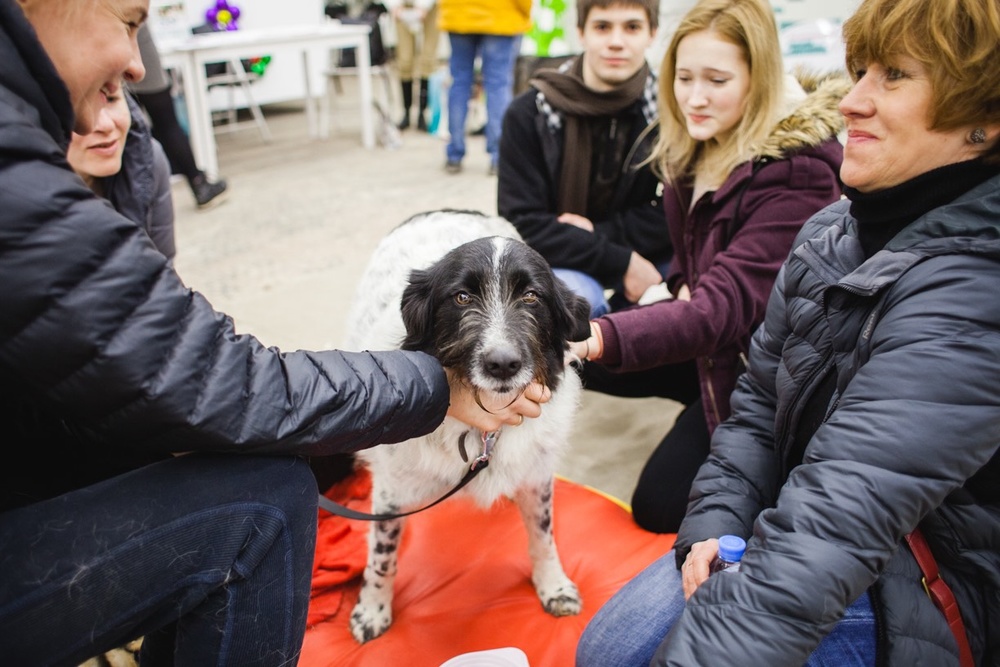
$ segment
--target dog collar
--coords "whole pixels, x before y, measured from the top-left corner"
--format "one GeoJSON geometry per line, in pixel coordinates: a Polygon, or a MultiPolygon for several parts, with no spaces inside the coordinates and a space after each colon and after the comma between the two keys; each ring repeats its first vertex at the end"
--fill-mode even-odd
{"type": "Polygon", "coordinates": [[[482,444],[482,453],[472,462],[471,470],[477,470],[478,468],[487,466],[492,455],[492,451],[500,435],[501,429],[490,432],[484,432],[481,434],[482,444]]]}
{"type": "MultiPolygon", "coordinates": [[[[501,428],[491,432],[481,432],[482,449],[480,455],[472,461],[471,470],[475,470],[487,466],[492,455],[492,451],[501,433],[501,428]]],[[[458,444],[460,456],[464,462],[469,463],[469,458],[465,444],[465,440],[470,431],[466,431],[459,436],[458,444]]]]}

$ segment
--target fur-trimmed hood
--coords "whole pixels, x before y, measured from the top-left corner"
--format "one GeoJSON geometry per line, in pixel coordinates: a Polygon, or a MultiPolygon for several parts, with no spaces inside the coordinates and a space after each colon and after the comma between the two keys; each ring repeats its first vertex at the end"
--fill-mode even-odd
{"type": "Polygon", "coordinates": [[[756,159],[779,159],[806,147],[817,146],[827,139],[840,133],[844,128],[844,121],[838,107],[840,101],[852,87],[852,82],[842,73],[815,74],[799,69],[793,76],[805,95],[792,111],[777,123],[769,136],[756,152],[756,159]]]}

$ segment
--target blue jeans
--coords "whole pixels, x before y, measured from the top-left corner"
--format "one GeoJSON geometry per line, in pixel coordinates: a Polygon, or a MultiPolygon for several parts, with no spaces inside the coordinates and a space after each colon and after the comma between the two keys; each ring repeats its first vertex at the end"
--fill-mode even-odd
{"type": "MultiPolygon", "coordinates": [[[[594,319],[608,313],[631,305],[624,296],[624,288],[622,282],[618,283],[611,297],[611,303],[605,296],[605,289],[603,285],[589,274],[575,269],[561,268],[553,268],[554,274],[563,281],[573,293],[586,299],[591,306],[590,318],[594,319]]],[[[669,267],[669,261],[657,266],[662,276],[666,277],[669,267]]]]}
{"type": "Polygon", "coordinates": [[[487,112],[486,147],[493,165],[497,164],[503,116],[512,99],[515,61],[520,47],[520,36],[449,33],[451,53],[449,63],[452,82],[448,94],[448,126],[450,138],[446,148],[447,161],[460,163],[466,154],[465,139],[466,121],[473,83],[476,57],[480,57],[487,112]]]}
{"type": "Polygon", "coordinates": [[[294,665],[303,641],[310,590],[317,518],[316,483],[308,464],[297,458],[224,455],[186,455],[160,462],[67,494],[0,514],[0,654],[8,664],[75,664],[144,635],[141,659],[143,667],[165,665],[294,665]]]}
{"type": "Polygon", "coordinates": [[[588,274],[577,270],[561,268],[553,268],[553,272],[556,277],[562,280],[573,293],[587,300],[590,305],[590,318],[594,319],[610,312],[610,306],[605,296],[604,289],[601,283],[588,274]]]}
{"type": "MultiPolygon", "coordinates": [[[[576,667],[635,667],[639,665],[649,665],[659,646],[683,611],[685,606],[680,572],[676,568],[675,553],[671,550],[632,579],[601,608],[586,627],[577,647],[576,667]]],[[[806,663],[806,667],[870,667],[875,664],[876,640],[875,620],[869,597],[867,592],[847,608],[844,617],[817,647],[806,663]]]]}

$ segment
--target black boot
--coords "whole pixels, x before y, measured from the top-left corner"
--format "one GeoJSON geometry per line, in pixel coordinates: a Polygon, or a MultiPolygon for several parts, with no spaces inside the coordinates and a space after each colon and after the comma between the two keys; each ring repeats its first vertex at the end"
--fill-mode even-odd
{"type": "Polygon", "coordinates": [[[425,78],[420,80],[420,86],[418,106],[418,110],[417,129],[425,132],[429,129],[426,121],[425,112],[428,102],[429,80],[425,78]]]}
{"type": "Polygon", "coordinates": [[[410,127],[410,111],[413,101],[413,97],[412,80],[408,81],[401,81],[402,93],[403,117],[398,126],[399,130],[404,130],[410,127]]]}
{"type": "Polygon", "coordinates": [[[209,181],[207,177],[203,172],[199,172],[189,183],[199,209],[204,210],[211,208],[223,202],[227,198],[228,194],[227,184],[225,180],[209,181]]]}

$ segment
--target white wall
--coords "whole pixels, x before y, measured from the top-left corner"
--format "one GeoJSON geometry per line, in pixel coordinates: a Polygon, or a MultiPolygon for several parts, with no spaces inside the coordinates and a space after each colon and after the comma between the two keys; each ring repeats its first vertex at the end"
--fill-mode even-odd
{"type": "MultiPolygon", "coordinates": [[[[231,0],[229,4],[240,9],[238,24],[239,29],[254,29],[278,26],[316,24],[327,21],[323,12],[325,0],[231,0]]],[[[254,83],[252,89],[256,101],[263,104],[302,98],[304,94],[301,57],[298,51],[260,53],[259,55],[271,55],[272,59],[262,79],[254,83]]],[[[205,12],[215,6],[215,0],[183,0],[183,12],[187,30],[194,26],[205,23],[205,12]]],[[[327,64],[327,54],[321,51],[310,51],[311,85],[315,95],[322,91],[322,72],[327,64]]],[[[159,39],[157,35],[157,6],[164,4],[178,5],[179,0],[152,0],[150,24],[155,39],[159,39]]],[[[227,101],[226,93],[221,90],[213,90],[211,100],[213,109],[225,108],[227,101]]],[[[243,106],[242,95],[237,91],[235,98],[237,105],[243,106]]]]}

